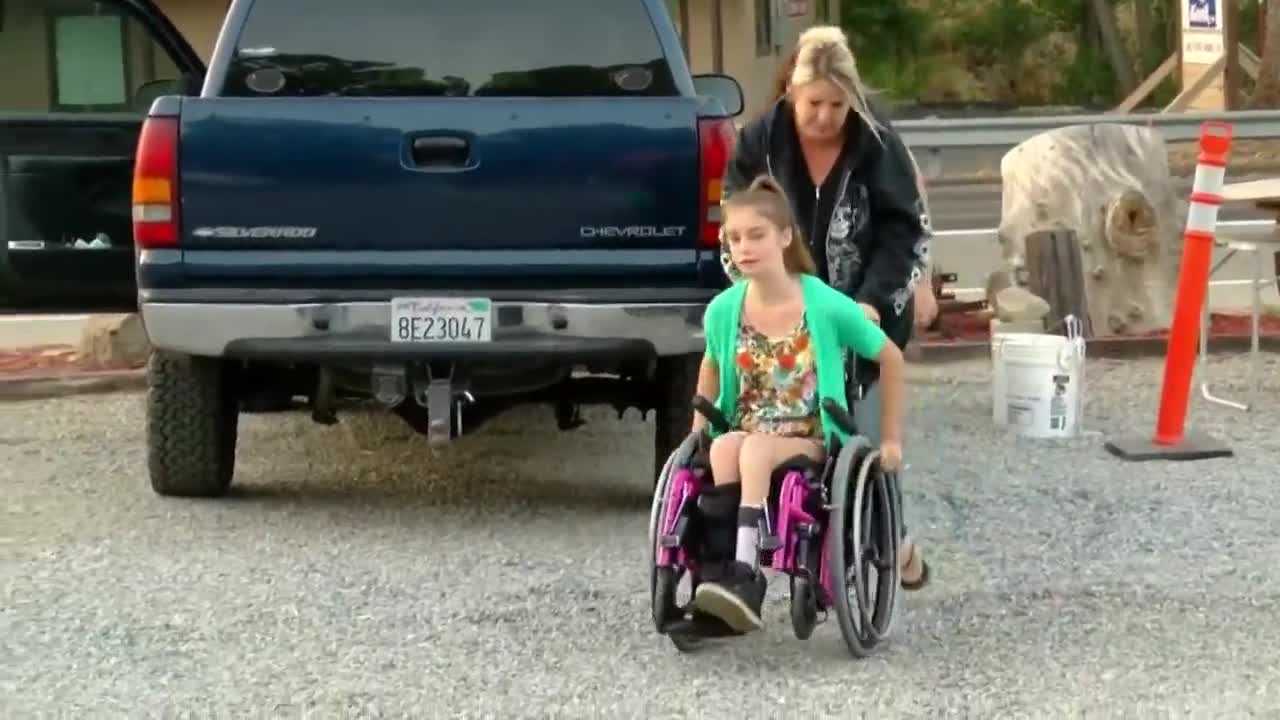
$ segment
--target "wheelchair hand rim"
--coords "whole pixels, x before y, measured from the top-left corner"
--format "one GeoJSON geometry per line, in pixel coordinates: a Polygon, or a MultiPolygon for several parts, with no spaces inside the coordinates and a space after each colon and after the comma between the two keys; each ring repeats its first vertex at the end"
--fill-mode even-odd
{"type": "MultiPolygon", "coordinates": [[[[883,630],[877,629],[874,615],[881,600],[879,588],[874,603],[870,598],[871,582],[864,565],[862,544],[863,530],[863,513],[855,511],[853,524],[854,550],[855,592],[858,596],[858,607],[864,634],[874,643],[879,643],[891,634],[896,613],[898,580],[896,572],[890,571],[890,582],[884,583],[889,597],[887,601],[888,615],[883,630]]],[[[888,489],[889,474],[881,471],[880,480],[872,487],[870,471],[875,467],[879,452],[874,450],[863,460],[855,486],[854,509],[861,508],[866,502],[879,502],[885,509],[886,517],[884,522],[888,536],[888,551],[890,567],[896,569],[899,544],[896,516],[888,489]],[[879,496],[878,500],[871,499],[866,493],[873,490],[879,496]]],[[[881,584],[880,571],[877,567],[876,574],[877,585],[881,584]]]]}
{"type": "MultiPolygon", "coordinates": [[[[834,603],[842,634],[851,653],[858,658],[868,657],[874,648],[891,630],[897,595],[896,590],[897,574],[896,556],[890,564],[889,574],[881,584],[886,586],[883,593],[878,593],[877,601],[882,595],[887,602],[883,606],[876,602],[886,617],[880,618],[885,626],[882,630],[875,627],[875,611],[873,607],[871,619],[866,617],[856,587],[852,603],[849,594],[850,579],[848,569],[850,558],[857,557],[860,563],[861,541],[845,552],[845,542],[859,513],[853,512],[858,494],[856,488],[871,486],[867,481],[871,467],[875,465],[871,447],[866,438],[860,436],[840,451],[832,481],[832,511],[826,541],[830,549],[831,564],[824,572],[839,573],[839,577],[831,576],[834,603]],[[857,472],[854,471],[854,462],[858,463],[857,472]]],[[[893,538],[897,532],[892,509],[888,507],[889,515],[886,519],[891,546],[896,542],[893,538]]],[[[859,581],[855,577],[852,582],[856,585],[859,581]]]]}

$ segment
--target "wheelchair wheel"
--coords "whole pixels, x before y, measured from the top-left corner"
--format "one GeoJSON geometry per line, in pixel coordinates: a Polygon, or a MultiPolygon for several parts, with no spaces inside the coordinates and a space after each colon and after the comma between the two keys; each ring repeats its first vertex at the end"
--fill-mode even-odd
{"type": "Polygon", "coordinates": [[[681,616],[683,611],[676,599],[678,586],[685,573],[683,568],[658,568],[657,563],[658,541],[675,470],[687,462],[694,452],[698,439],[697,434],[691,434],[668,458],[656,482],[651,509],[648,537],[651,610],[657,632],[662,633],[667,624],[681,616]]]}
{"type": "Polygon", "coordinates": [[[798,640],[806,640],[811,636],[817,624],[817,597],[816,590],[807,578],[803,577],[791,576],[790,605],[791,619],[793,631],[798,640]]]}
{"type": "Polygon", "coordinates": [[[836,612],[842,634],[852,655],[865,658],[888,634],[892,623],[899,577],[897,561],[899,525],[891,484],[893,480],[879,469],[878,452],[871,449],[864,438],[857,438],[841,450],[832,479],[832,508],[826,540],[829,544],[830,565],[826,570],[830,575],[836,612]]]}

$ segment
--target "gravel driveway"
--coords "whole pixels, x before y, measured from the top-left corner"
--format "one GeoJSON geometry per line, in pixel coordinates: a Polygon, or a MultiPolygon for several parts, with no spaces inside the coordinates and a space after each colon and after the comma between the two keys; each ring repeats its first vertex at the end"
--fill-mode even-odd
{"type": "MultiPolygon", "coordinates": [[[[683,657],[650,629],[645,571],[649,428],[602,411],[572,435],[555,431],[549,409],[515,412],[436,458],[396,420],[353,416],[346,424],[324,429],[303,416],[247,416],[243,422],[237,493],[220,501],[167,500],[151,494],[144,471],[142,396],[114,395],[0,406],[0,717],[557,717],[592,718],[731,717],[766,710],[845,717],[1237,716],[1280,708],[1280,623],[1276,623],[1277,488],[1280,412],[1195,408],[1193,422],[1234,445],[1237,459],[1183,464],[1124,464],[1106,455],[1096,434],[1067,443],[1020,441],[992,430],[986,362],[915,369],[907,494],[909,517],[936,565],[935,585],[907,599],[895,639],[875,659],[851,661],[832,618],[805,643],[789,635],[783,582],[774,582],[765,633],[683,657]]],[[[1089,432],[1152,427],[1159,362],[1109,363],[1090,361],[1089,432]]],[[[1273,363],[1266,391],[1273,404],[1280,380],[1273,363]]],[[[1216,367],[1240,366],[1239,359],[1214,359],[1216,367]]]]}

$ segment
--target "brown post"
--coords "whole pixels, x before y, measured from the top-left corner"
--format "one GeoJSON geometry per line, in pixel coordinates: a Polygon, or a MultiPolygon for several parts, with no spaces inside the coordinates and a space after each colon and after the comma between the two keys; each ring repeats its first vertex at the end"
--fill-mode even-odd
{"type": "Polygon", "coordinates": [[[1258,57],[1262,57],[1265,51],[1266,26],[1267,16],[1267,10],[1270,0],[1259,0],[1258,4],[1257,13],[1258,17],[1257,22],[1257,33],[1256,44],[1258,57]]]}
{"type": "Polygon", "coordinates": [[[1240,17],[1234,0],[1219,0],[1219,15],[1226,23],[1223,46],[1226,57],[1223,80],[1225,110],[1230,111],[1241,109],[1244,101],[1241,86],[1241,76],[1239,42],[1240,37],[1239,28],[1240,17]]]}
{"type": "Polygon", "coordinates": [[[1073,315],[1081,322],[1084,338],[1093,337],[1082,256],[1079,241],[1073,230],[1041,230],[1026,236],[1026,267],[1028,274],[1028,290],[1047,301],[1051,311],[1045,318],[1045,325],[1048,332],[1062,334],[1062,325],[1066,316],[1073,315]]]}
{"type": "Polygon", "coordinates": [[[723,29],[722,0],[712,0],[712,38],[713,72],[718,73],[723,73],[724,64],[723,29]]]}
{"type": "Polygon", "coordinates": [[[1183,46],[1181,9],[1179,8],[1172,14],[1172,21],[1168,29],[1170,41],[1175,48],[1177,59],[1173,75],[1178,92],[1185,90],[1186,83],[1183,68],[1183,46]]]}
{"type": "Polygon", "coordinates": [[[679,10],[681,33],[681,44],[687,64],[692,62],[690,52],[689,36],[690,21],[689,0],[679,0],[679,10]]]}

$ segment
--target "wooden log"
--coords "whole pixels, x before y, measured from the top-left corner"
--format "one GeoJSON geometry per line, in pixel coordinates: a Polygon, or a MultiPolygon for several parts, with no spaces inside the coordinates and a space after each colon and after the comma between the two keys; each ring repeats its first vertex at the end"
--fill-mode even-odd
{"type": "Polygon", "coordinates": [[[1018,285],[1028,285],[1026,240],[1043,231],[1068,231],[1074,234],[1084,277],[1088,324],[1095,336],[1144,334],[1167,329],[1172,314],[1187,206],[1185,191],[1175,187],[1169,172],[1165,140],[1156,129],[1124,124],[1074,125],[1041,133],[1009,151],[1002,160],[1002,208],[999,236],[1006,270],[1018,285]]]}
{"type": "Polygon", "coordinates": [[[1048,302],[1050,309],[1044,320],[1046,331],[1060,335],[1065,333],[1065,318],[1074,316],[1081,321],[1083,334],[1087,339],[1093,335],[1089,311],[1085,277],[1078,237],[1073,230],[1059,229],[1034,232],[1025,239],[1026,253],[1027,286],[1030,291],[1048,302]]]}

